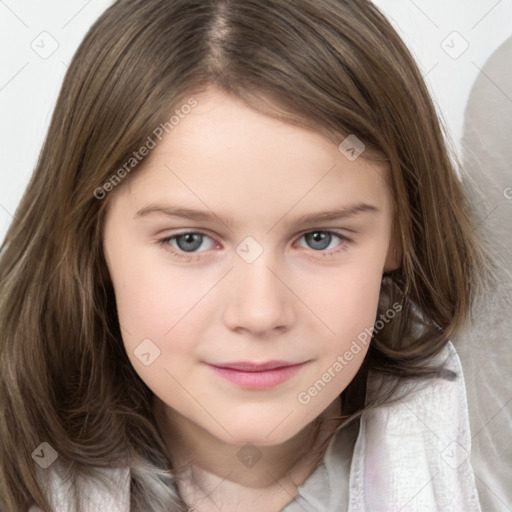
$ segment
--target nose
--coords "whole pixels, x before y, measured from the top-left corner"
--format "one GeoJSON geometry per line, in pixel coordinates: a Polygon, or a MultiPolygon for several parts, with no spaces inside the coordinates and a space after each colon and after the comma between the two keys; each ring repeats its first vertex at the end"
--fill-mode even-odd
{"type": "Polygon", "coordinates": [[[240,333],[246,332],[258,337],[269,336],[289,330],[295,319],[294,294],[287,285],[285,275],[277,268],[275,263],[264,252],[255,262],[248,263],[239,258],[230,276],[229,282],[225,283],[228,288],[227,292],[228,300],[224,313],[224,322],[228,328],[240,333]]]}

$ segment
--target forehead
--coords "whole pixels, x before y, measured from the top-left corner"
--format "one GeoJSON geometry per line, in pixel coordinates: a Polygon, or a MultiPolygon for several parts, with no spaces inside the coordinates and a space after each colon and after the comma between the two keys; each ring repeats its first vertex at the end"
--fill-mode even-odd
{"type": "Polygon", "coordinates": [[[390,200],[386,165],[364,158],[364,154],[354,159],[330,140],[313,130],[283,122],[253,109],[237,99],[215,90],[210,90],[194,96],[197,103],[156,145],[140,167],[127,181],[120,196],[130,197],[136,202],[137,197],[159,201],[172,198],[173,202],[202,204],[203,210],[208,201],[225,210],[228,205],[248,211],[252,207],[279,208],[296,204],[306,208],[314,207],[323,202],[350,204],[373,201],[381,208],[390,200]]]}

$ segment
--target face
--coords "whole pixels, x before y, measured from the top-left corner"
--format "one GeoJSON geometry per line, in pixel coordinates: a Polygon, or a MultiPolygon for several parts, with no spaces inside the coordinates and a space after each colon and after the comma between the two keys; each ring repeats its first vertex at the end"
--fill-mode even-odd
{"type": "Polygon", "coordinates": [[[135,370],[172,415],[229,444],[273,445],[287,441],[322,413],[349,384],[359,369],[368,348],[369,332],[375,322],[382,274],[389,262],[392,209],[391,193],[386,182],[387,169],[363,158],[349,158],[334,144],[318,134],[262,115],[235,99],[211,89],[195,97],[198,103],[152,150],[141,168],[112,194],[104,227],[104,252],[114,287],[125,349],[135,370]]]}

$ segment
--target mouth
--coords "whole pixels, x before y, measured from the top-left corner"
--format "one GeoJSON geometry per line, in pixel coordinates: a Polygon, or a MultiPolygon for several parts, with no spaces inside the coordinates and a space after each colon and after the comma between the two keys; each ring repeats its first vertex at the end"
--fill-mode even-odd
{"type": "Polygon", "coordinates": [[[275,387],[289,380],[305,366],[308,361],[299,363],[282,361],[271,361],[262,363],[250,362],[240,362],[207,364],[214,372],[217,375],[244,389],[267,389],[275,387]]]}

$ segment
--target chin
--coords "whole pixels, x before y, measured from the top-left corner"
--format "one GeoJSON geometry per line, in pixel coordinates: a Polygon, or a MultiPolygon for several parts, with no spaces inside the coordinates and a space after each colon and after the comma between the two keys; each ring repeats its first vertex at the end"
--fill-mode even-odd
{"type": "Polygon", "coordinates": [[[284,417],[276,421],[276,416],[273,416],[269,419],[260,416],[257,421],[251,419],[245,418],[238,421],[230,421],[227,429],[229,434],[217,425],[215,425],[214,431],[209,430],[214,436],[225,442],[233,445],[242,446],[249,444],[257,446],[273,446],[283,444],[299,433],[303,428],[307,426],[307,422],[297,422],[297,419],[292,412],[288,418],[284,417]]]}

